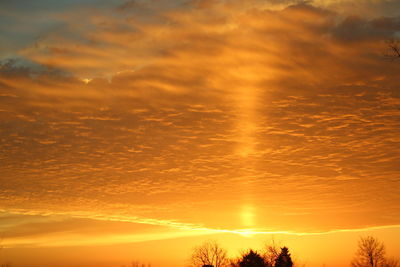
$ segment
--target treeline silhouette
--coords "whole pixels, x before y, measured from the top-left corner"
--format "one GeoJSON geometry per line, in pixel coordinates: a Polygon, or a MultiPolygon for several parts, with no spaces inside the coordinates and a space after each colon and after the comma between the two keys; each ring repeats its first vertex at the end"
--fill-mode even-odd
{"type": "MultiPolygon", "coordinates": [[[[228,258],[226,250],[221,247],[216,241],[207,241],[193,249],[190,259],[189,267],[305,267],[305,265],[300,263],[292,258],[289,248],[285,246],[281,247],[276,246],[274,242],[270,245],[268,245],[261,251],[250,249],[244,252],[237,258],[228,258]]],[[[386,256],[386,249],[384,243],[371,236],[360,237],[357,250],[350,264],[351,267],[400,267],[400,261],[396,258],[390,258],[386,256]]],[[[121,267],[152,267],[151,263],[142,263],[138,261],[134,261],[127,265],[121,265],[121,267]]],[[[12,263],[1,263],[0,267],[12,267],[12,263]]]]}
{"type": "MultiPolygon", "coordinates": [[[[273,241],[271,245],[267,245],[265,249],[260,252],[250,249],[246,252],[242,253],[240,257],[233,259],[229,259],[227,256],[227,251],[219,246],[215,241],[208,241],[194,248],[191,257],[191,267],[304,267],[305,265],[293,260],[289,252],[289,248],[285,246],[278,248],[273,241]]],[[[374,237],[370,236],[360,237],[358,244],[358,248],[353,259],[350,264],[351,267],[400,267],[400,261],[395,258],[388,258],[386,255],[385,245],[374,237]]]]}
{"type": "MultiPolygon", "coordinates": [[[[129,266],[130,267],[151,267],[153,266],[149,263],[145,264],[147,263],[142,263],[139,261],[133,261],[129,266]]],[[[129,267],[125,265],[124,265],[120,266],[123,267],[129,267]]]]}
{"type": "Polygon", "coordinates": [[[265,250],[261,252],[251,249],[243,253],[238,257],[233,259],[227,258],[227,251],[219,246],[215,241],[208,241],[194,248],[191,257],[191,266],[194,267],[289,267],[300,266],[300,264],[294,264],[288,249],[287,247],[278,248],[273,241],[273,245],[266,246],[265,250]]]}

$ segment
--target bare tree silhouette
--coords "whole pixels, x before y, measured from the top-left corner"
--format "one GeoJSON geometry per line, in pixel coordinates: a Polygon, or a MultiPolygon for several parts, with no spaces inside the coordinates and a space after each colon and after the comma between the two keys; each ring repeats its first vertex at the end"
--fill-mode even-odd
{"type": "Polygon", "coordinates": [[[203,244],[199,246],[194,248],[191,258],[191,263],[192,261],[193,266],[197,267],[208,266],[220,267],[224,267],[228,266],[229,262],[226,250],[222,248],[214,241],[208,241],[203,243],[203,244]]]}
{"type": "Polygon", "coordinates": [[[384,244],[377,239],[371,236],[366,237],[361,237],[358,243],[358,249],[355,257],[351,263],[352,267],[385,267],[385,248],[384,244]]]}
{"type": "Polygon", "coordinates": [[[274,241],[273,239],[271,244],[266,244],[265,247],[265,251],[263,255],[264,258],[267,266],[269,267],[273,267],[275,264],[275,262],[279,255],[279,248],[275,243],[275,239],[274,241]]]}
{"type": "Polygon", "coordinates": [[[387,43],[388,51],[389,49],[388,53],[385,54],[386,57],[392,59],[400,59],[400,41],[396,39],[392,39],[385,42],[387,43]]]}

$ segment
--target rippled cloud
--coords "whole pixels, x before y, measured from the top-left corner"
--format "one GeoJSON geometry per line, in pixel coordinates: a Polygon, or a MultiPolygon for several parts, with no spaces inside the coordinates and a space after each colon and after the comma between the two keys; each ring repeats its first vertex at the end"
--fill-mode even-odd
{"type": "Polygon", "coordinates": [[[255,1],[194,1],[152,5],[144,1],[127,1],[104,5],[92,10],[82,6],[54,13],[54,18],[61,23],[57,30],[45,32],[40,38],[16,50],[14,59],[3,59],[0,70],[1,168],[0,207],[5,211],[27,214],[75,216],[120,218],[133,217],[137,220],[171,221],[211,229],[231,230],[249,228],[261,231],[282,231],[315,232],[399,224],[399,126],[400,105],[398,76],[400,63],[384,59],[385,41],[396,36],[400,30],[399,18],[388,15],[371,16],[367,11],[359,16],[349,16],[345,5],[289,2],[285,5],[255,1]]]}

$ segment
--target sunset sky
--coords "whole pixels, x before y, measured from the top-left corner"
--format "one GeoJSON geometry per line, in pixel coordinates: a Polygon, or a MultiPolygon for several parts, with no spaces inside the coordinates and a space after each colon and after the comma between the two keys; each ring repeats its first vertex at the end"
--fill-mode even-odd
{"type": "Polygon", "coordinates": [[[373,235],[385,243],[388,256],[400,256],[400,71],[400,60],[388,59],[388,40],[400,38],[400,2],[395,0],[319,0],[308,2],[281,0],[0,0],[0,247],[0,263],[9,262],[14,266],[54,266],[117,267],[135,260],[150,262],[156,267],[186,267],[192,248],[206,240],[217,240],[233,257],[250,247],[260,250],[273,239],[279,244],[288,246],[295,259],[309,267],[331,266],[348,267],[360,236],[373,235]]]}

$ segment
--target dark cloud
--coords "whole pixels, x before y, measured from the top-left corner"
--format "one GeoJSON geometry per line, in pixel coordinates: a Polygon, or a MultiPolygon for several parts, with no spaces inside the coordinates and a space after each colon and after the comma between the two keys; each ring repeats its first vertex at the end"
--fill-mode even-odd
{"type": "Polygon", "coordinates": [[[351,16],[343,20],[336,28],[333,32],[335,36],[342,40],[357,42],[368,40],[388,40],[394,38],[396,34],[396,32],[400,31],[400,22],[399,18],[393,18],[383,17],[371,20],[366,20],[361,18],[357,16],[351,16]]]}

